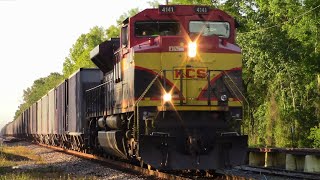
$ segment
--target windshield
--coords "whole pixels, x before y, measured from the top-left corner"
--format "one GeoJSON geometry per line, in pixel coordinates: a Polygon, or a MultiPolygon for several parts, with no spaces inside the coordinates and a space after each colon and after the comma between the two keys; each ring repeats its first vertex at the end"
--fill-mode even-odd
{"type": "Polygon", "coordinates": [[[137,37],[141,37],[160,36],[158,35],[165,36],[178,35],[180,31],[180,27],[178,22],[171,22],[165,21],[167,22],[136,22],[135,25],[135,34],[137,37]]]}
{"type": "Polygon", "coordinates": [[[230,34],[230,24],[227,22],[219,22],[201,21],[190,21],[189,26],[189,30],[191,34],[194,33],[199,34],[199,33],[203,36],[211,36],[216,35],[220,37],[228,38],[230,34]]]}

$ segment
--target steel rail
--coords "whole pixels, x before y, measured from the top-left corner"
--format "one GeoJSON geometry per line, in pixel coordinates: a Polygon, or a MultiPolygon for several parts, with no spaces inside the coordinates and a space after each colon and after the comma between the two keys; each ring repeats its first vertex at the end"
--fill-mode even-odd
{"type": "Polygon", "coordinates": [[[123,169],[130,172],[137,173],[148,176],[152,176],[163,179],[178,180],[190,180],[190,178],[166,173],[155,170],[150,170],[137,166],[127,163],[119,161],[117,161],[101,157],[94,155],[76,151],[72,150],[65,149],[60,147],[46,145],[44,144],[38,144],[38,145],[55,150],[55,151],[62,152],[67,154],[74,155],[81,158],[92,160],[97,160],[97,161],[106,163],[110,165],[114,166],[119,169],[123,169]]]}
{"type": "Polygon", "coordinates": [[[312,173],[297,171],[286,170],[277,168],[263,167],[251,166],[247,166],[240,166],[234,169],[237,169],[245,171],[253,172],[261,174],[266,174],[278,176],[284,176],[290,178],[297,178],[306,179],[319,180],[320,178],[320,173],[312,173]]]}

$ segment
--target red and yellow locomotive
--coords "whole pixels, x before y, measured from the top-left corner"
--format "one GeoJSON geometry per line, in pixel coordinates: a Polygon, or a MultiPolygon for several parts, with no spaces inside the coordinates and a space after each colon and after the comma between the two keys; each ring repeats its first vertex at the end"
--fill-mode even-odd
{"type": "Polygon", "coordinates": [[[233,18],[223,11],[203,6],[179,5],[160,5],[158,9],[146,9],[134,16],[125,20],[122,25],[120,38],[114,38],[99,45],[91,53],[91,59],[104,74],[103,84],[86,91],[87,117],[88,130],[86,134],[90,148],[95,149],[101,147],[110,154],[127,159],[136,159],[157,169],[198,169],[202,170],[213,169],[242,164],[245,162],[247,147],[247,136],[241,135],[240,128],[242,117],[242,69],[241,50],[235,43],[237,23],[233,18]]]}

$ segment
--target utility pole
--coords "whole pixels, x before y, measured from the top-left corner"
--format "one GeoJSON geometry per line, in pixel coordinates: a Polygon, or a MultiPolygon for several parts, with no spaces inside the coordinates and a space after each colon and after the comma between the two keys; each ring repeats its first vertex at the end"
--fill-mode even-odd
{"type": "Polygon", "coordinates": [[[168,5],[168,0],[166,0],[166,5],[168,5]]]}

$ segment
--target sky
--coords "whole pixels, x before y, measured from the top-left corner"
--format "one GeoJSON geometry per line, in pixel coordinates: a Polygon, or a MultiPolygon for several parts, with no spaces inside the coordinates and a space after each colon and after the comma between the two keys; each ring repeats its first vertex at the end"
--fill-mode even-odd
{"type": "Polygon", "coordinates": [[[39,78],[48,76],[52,72],[57,72],[62,73],[62,69],[64,60],[69,54],[69,50],[81,34],[88,33],[90,29],[95,26],[99,26],[107,28],[111,25],[115,25],[118,18],[129,10],[137,7],[141,10],[150,6],[146,3],[153,0],[0,0],[0,103],[0,129],[8,122],[13,120],[14,114],[18,107],[22,102],[23,90],[31,87],[34,81],[39,78]]]}

